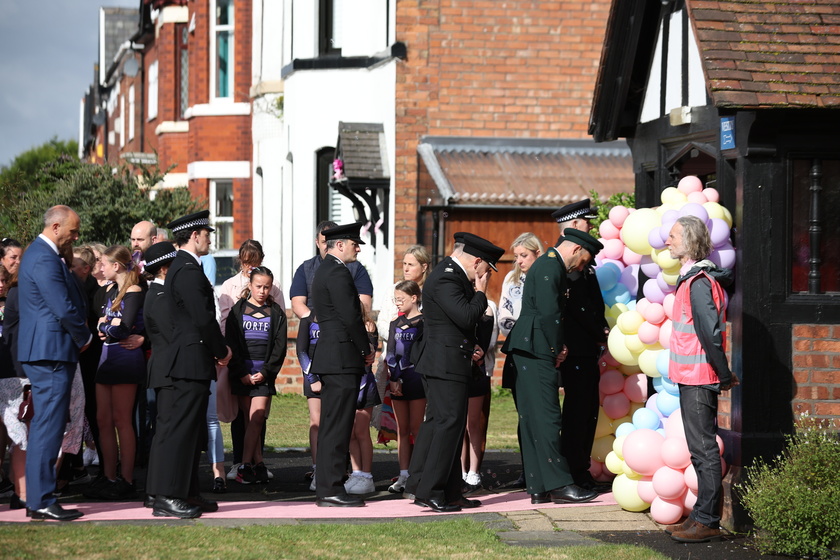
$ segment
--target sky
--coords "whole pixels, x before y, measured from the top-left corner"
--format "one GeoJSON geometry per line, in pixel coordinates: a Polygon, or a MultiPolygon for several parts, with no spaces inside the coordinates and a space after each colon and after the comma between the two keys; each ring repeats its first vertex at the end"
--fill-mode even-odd
{"type": "Polygon", "coordinates": [[[100,6],[139,8],[140,0],[0,0],[0,166],[9,164],[19,154],[33,147],[39,146],[56,136],[59,140],[78,140],[80,103],[94,78],[94,67],[98,54],[98,15],[100,6]]]}

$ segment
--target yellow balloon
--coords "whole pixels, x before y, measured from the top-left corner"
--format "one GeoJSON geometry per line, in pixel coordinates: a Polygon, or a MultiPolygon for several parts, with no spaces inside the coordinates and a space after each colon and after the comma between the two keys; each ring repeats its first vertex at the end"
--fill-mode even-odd
{"type": "Polygon", "coordinates": [[[620,459],[624,460],[622,451],[622,447],[627,436],[623,434],[622,436],[616,437],[613,443],[612,447],[612,451],[616,453],[616,454],[620,459]]]}
{"type": "Polygon", "coordinates": [[[672,268],[676,265],[679,269],[680,264],[679,260],[671,257],[669,249],[666,247],[659,250],[652,250],[651,257],[663,270],[672,268]]]}
{"type": "Polygon", "coordinates": [[[663,190],[660,196],[660,200],[664,204],[662,205],[669,204],[674,197],[679,191],[674,187],[668,187],[663,190]]]}
{"type": "Polygon", "coordinates": [[[625,344],[625,336],[617,326],[612,328],[608,337],[608,348],[613,358],[621,364],[636,365],[638,362],[638,358],[629,350],[625,344]]]}
{"type": "Polygon", "coordinates": [[[639,338],[638,334],[626,334],[625,337],[625,344],[629,351],[635,355],[635,364],[638,364],[638,355],[647,347],[639,338]]]}
{"type": "Polygon", "coordinates": [[[724,214],[723,218],[731,230],[733,223],[733,218],[731,213],[726,207],[722,207],[723,212],[724,214]]]}
{"type": "Polygon", "coordinates": [[[626,376],[629,375],[633,375],[641,372],[638,365],[627,365],[621,364],[617,369],[626,376]]]}
{"type": "Polygon", "coordinates": [[[606,460],[604,462],[605,466],[608,470],[614,474],[621,475],[624,471],[624,461],[617,456],[614,451],[610,451],[610,453],[606,456],[606,460]]]}
{"type": "Polygon", "coordinates": [[[615,431],[610,424],[610,419],[604,411],[603,407],[599,407],[598,418],[597,420],[594,438],[597,439],[611,434],[615,431]]]}
{"type": "Polygon", "coordinates": [[[617,317],[617,324],[622,333],[626,335],[637,333],[640,326],[645,320],[640,312],[633,310],[628,310],[617,317]]]}
{"type": "Polygon", "coordinates": [[[606,315],[605,318],[607,322],[609,328],[611,329],[615,326],[616,322],[616,318],[614,316],[610,315],[606,315]]]}
{"type": "Polygon", "coordinates": [[[632,423],[632,418],[629,414],[621,418],[612,420],[610,423],[613,429],[613,433],[622,423],[632,423]]]}
{"type": "Polygon", "coordinates": [[[616,501],[623,509],[633,512],[641,512],[649,508],[649,504],[645,502],[639,497],[637,489],[638,481],[631,479],[624,474],[620,474],[614,479],[612,487],[614,497],[616,501]]]}
{"type": "Polygon", "coordinates": [[[649,232],[655,227],[659,227],[661,223],[660,217],[653,209],[647,208],[637,210],[629,215],[626,219],[621,230],[622,239],[627,247],[632,251],[641,255],[647,255],[651,251],[651,247],[648,241],[649,232]]]}
{"type": "Polygon", "coordinates": [[[632,479],[633,478],[638,477],[638,475],[625,461],[623,464],[623,474],[632,479]]]}
{"type": "Polygon", "coordinates": [[[678,278],[679,274],[673,274],[667,273],[663,270],[663,279],[666,283],[667,284],[672,286],[676,285],[678,278]]]}
{"type": "MultiPolygon", "coordinates": [[[[661,376],[656,366],[658,354],[661,350],[656,350],[651,347],[647,347],[639,356],[639,366],[642,372],[646,374],[648,377],[655,378],[661,376]]],[[[661,346],[657,342],[656,346],[661,346]]]]}
{"type": "Polygon", "coordinates": [[[608,434],[608,435],[595,439],[592,446],[591,457],[600,462],[605,462],[608,454],[612,451],[615,438],[612,434],[608,434]]]}
{"type": "Polygon", "coordinates": [[[719,203],[710,201],[705,203],[702,205],[706,210],[709,216],[709,218],[724,219],[724,214],[723,207],[719,203]]]}

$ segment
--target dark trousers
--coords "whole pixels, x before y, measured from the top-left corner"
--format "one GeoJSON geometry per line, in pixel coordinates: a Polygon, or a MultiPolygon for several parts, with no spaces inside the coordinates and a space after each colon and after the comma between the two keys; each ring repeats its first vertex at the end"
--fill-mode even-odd
{"type": "Polygon", "coordinates": [[[207,435],[206,418],[210,380],[173,379],[171,384],[157,389],[157,408],[156,431],[151,447],[146,486],[146,494],[184,498],[199,495],[198,466],[201,450],[204,449],[207,435]]]}
{"type": "Polygon", "coordinates": [[[516,388],[518,412],[520,420],[521,445],[527,492],[533,494],[552,490],[574,483],[567,462],[561,451],[560,436],[562,425],[562,415],[559,401],[557,373],[552,360],[535,358],[514,353],[514,361],[517,368],[516,388]]]}
{"type": "Polygon", "coordinates": [[[318,433],[316,492],[318,498],[332,497],[345,494],[343,483],[349,446],[355,417],[356,407],[362,373],[356,374],[320,374],[322,379],[320,427],[318,433]]]}
{"type": "Polygon", "coordinates": [[[561,431],[561,451],[568,463],[570,472],[576,483],[586,482],[592,478],[589,472],[591,451],[597,424],[599,408],[599,391],[600,373],[596,356],[569,356],[561,365],[561,375],[565,396],[562,413],[562,425],[567,428],[561,431]]]}
{"type": "MultiPolygon", "coordinates": [[[[236,417],[230,424],[230,430],[233,454],[233,465],[242,463],[242,459],[244,447],[245,427],[244,414],[240,408],[236,417]]],[[[263,423],[261,435],[261,444],[263,450],[265,446],[266,428],[266,423],[263,423]]]]}
{"type": "Polygon", "coordinates": [[[41,509],[47,507],[56,501],[53,492],[56,486],[55,464],[60,450],[69,413],[70,393],[77,363],[66,362],[38,361],[21,364],[30,382],[34,413],[29,429],[26,464],[26,483],[27,505],[32,510],[41,509]]]}
{"type": "Polygon", "coordinates": [[[461,473],[460,456],[466,423],[468,404],[468,383],[424,376],[424,385],[427,398],[426,415],[418,433],[409,468],[410,475],[405,490],[423,500],[431,499],[448,503],[461,499],[463,484],[461,473]]]}
{"type": "Polygon", "coordinates": [[[718,393],[707,386],[693,386],[680,384],[680,405],[686,440],[691,454],[691,460],[697,474],[698,484],[698,496],[690,517],[700,523],[715,528],[719,527],[722,498],[721,480],[722,476],[719,448],[716,440],[717,426],[718,393]]]}

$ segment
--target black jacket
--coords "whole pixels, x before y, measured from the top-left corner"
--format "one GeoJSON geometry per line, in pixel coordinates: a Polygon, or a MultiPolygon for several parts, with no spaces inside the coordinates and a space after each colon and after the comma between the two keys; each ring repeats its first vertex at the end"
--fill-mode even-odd
{"type": "MultiPolygon", "coordinates": [[[[278,304],[272,303],[270,310],[270,332],[263,366],[260,371],[263,375],[267,384],[273,384],[285,360],[287,349],[287,321],[285,313],[278,304]]],[[[248,353],[243,327],[243,310],[246,300],[241,298],[235,303],[226,320],[225,339],[232,352],[232,358],[228,365],[230,376],[241,378],[251,373],[246,366],[244,359],[248,353]]]]}
{"type": "Polygon", "coordinates": [[[601,347],[606,345],[608,339],[605,330],[609,327],[605,317],[605,307],[599,284],[594,270],[590,265],[579,272],[575,271],[568,274],[568,299],[563,316],[563,327],[565,338],[565,343],[568,348],[570,356],[599,356],[601,347]]]}

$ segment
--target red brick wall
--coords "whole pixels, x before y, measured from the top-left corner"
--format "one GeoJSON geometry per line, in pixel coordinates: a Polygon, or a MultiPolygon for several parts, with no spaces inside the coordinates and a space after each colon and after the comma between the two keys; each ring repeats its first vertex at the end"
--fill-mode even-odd
{"type": "Polygon", "coordinates": [[[801,324],[793,326],[792,337],[792,368],[795,385],[795,391],[792,404],[794,413],[798,415],[806,413],[815,418],[826,419],[840,417],[840,325],[826,325],[801,324]]]}
{"type": "Polygon", "coordinates": [[[533,138],[586,138],[592,97],[610,4],[610,0],[547,2],[512,0],[503,3],[492,0],[401,0],[397,4],[397,40],[406,42],[409,59],[397,66],[396,101],[396,147],[395,192],[400,193],[395,202],[395,276],[400,273],[400,265],[405,248],[416,241],[417,183],[417,145],[421,135],[482,136],[533,138]]]}

